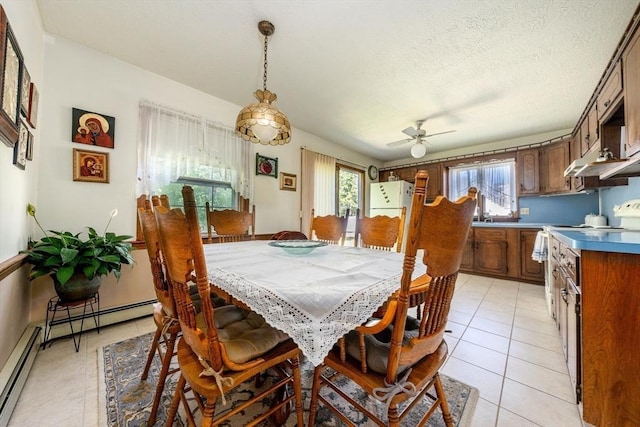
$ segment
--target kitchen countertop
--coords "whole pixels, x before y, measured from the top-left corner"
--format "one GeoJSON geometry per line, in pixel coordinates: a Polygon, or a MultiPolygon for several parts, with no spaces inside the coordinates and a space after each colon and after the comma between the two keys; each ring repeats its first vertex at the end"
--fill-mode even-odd
{"type": "Polygon", "coordinates": [[[551,224],[539,223],[535,223],[513,222],[492,222],[476,221],[472,221],[472,227],[482,227],[513,228],[540,228],[540,229],[551,224]]]}
{"type": "Polygon", "coordinates": [[[640,230],[612,229],[583,229],[549,228],[552,235],[566,245],[574,249],[607,252],[625,253],[634,254],[640,254],[640,230]]]}

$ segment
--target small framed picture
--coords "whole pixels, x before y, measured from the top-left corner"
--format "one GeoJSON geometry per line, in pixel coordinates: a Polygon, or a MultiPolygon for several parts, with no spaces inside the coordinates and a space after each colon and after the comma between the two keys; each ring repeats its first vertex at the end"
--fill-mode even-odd
{"type": "Polygon", "coordinates": [[[20,169],[24,170],[26,166],[28,143],[30,133],[26,124],[21,120],[19,128],[19,135],[18,142],[14,145],[13,160],[13,164],[20,169]]]}
{"type": "Polygon", "coordinates": [[[29,109],[30,87],[31,81],[29,73],[25,65],[23,65],[22,71],[22,75],[20,89],[20,111],[23,117],[28,117],[29,109]]]}
{"type": "Polygon", "coordinates": [[[297,177],[295,174],[291,174],[282,172],[280,174],[280,190],[283,190],[296,191],[297,185],[297,177]]]}
{"type": "Polygon", "coordinates": [[[28,116],[27,120],[31,127],[35,129],[37,122],[38,108],[39,94],[37,88],[33,82],[31,82],[29,92],[29,101],[28,116]]]}
{"type": "Polygon", "coordinates": [[[262,156],[257,153],[256,156],[256,175],[266,175],[277,179],[278,171],[278,165],[277,167],[278,159],[276,158],[271,158],[262,156]]]}
{"type": "Polygon", "coordinates": [[[4,9],[0,6],[0,116],[0,135],[4,143],[8,146],[12,148],[16,145],[19,138],[20,114],[20,75],[22,64],[22,57],[21,53],[6,16],[4,9]]]}
{"type": "Polygon", "coordinates": [[[101,114],[74,108],[72,110],[72,125],[71,133],[72,141],[78,143],[114,149],[114,138],[115,118],[101,114]]]}
{"type": "Polygon", "coordinates": [[[27,149],[26,158],[29,162],[33,160],[33,152],[34,138],[33,134],[29,132],[27,144],[27,149]]]}
{"type": "Polygon", "coordinates": [[[92,151],[77,149],[73,149],[73,181],[80,181],[102,183],[109,183],[109,153],[92,151]]]}

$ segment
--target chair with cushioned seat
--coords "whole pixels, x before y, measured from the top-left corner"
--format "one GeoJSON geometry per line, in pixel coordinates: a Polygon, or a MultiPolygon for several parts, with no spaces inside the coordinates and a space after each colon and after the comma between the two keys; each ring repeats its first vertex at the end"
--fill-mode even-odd
{"type": "Polygon", "coordinates": [[[250,240],[255,240],[255,205],[252,205],[251,212],[232,210],[233,209],[215,210],[211,210],[209,202],[206,202],[206,208],[207,230],[209,243],[213,242],[214,234],[214,230],[218,242],[222,243],[227,242],[236,242],[250,240]]]}
{"type": "Polygon", "coordinates": [[[402,248],[404,227],[406,214],[406,207],[403,207],[400,216],[392,217],[381,215],[370,217],[364,216],[361,218],[359,209],[357,210],[355,231],[354,246],[389,251],[395,247],[396,252],[401,252],[402,248]]]}
{"type": "Polygon", "coordinates": [[[315,209],[312,209],[308,238],[323,241],[329,243],[343,245],[345,238],[350,210],[348,208],[344,217],[340,217],[336,215],[319,216],[315,217],[315,209]]]}
{"type": "MultiPolygon", "coordinates": [[[[155,212],[163,255],[176,303],[176,307],[182,335],[178,343],[178,362],[181,374],[169,413],[168,426],[172,423],[187,385],[197,395],[205,398],[201,408],[204,426],[218,425],[228,420],[233,423],[233,416],[269,394],[285,390],[288,386],[293,388],[293,393],[254,420],[256,424],[266,419],[273,413],[288,407],[294,401],[298,426],[303,426],[302,397],[300,371],[300,350],[286,334],[266,324],[263,318],[255,313],[232,305],[213,309],[209,299],[205,298],[210,292],[206,263],[198,224],[196,207],[192,188],[186,185],[183,189],[184,213],[179,209],[168,210],[158,207],[155,212]],[[282,378],[265,391],[240,404],[233,410],[215,417],[216,402],[219,398],[226,405],[226,395],[241,384],[252,379],[267,369],[274,369],[282,378]],[[190,280],[195,280],[202,302],[202,311],[199,315],[195,310],[189,291],[190,280]]],[[[192,412],[185,406],[187,413],[192,412]]]]}
{"type": "Polygon", "coordinates": [[[424,205],[429,173],[419,170],[416,179],[399,290],[394,293],[379,311],[380,317],[371,319],[363,325],[348,333],[338,346],[327,355],[323,364],[315,368],[308,426],[313,426],[320,401],[344,421],[346,417],[320,393],[326,387],[341,395],[352,405],[379,425],[399,426],[402,419],[412,410],[417,399],[429,398],[434,401],[417,425],[423,425],[439,406],[446,425],[453,426],[452,419],[438,372],[445,361],[448,352],[447,345],[443,338],[460,263],[476,204],[476,188],[470,188],[469,195],[452,202],[440,196],[432,204],[424,205]],[[386,414],[382,416],[373,414],[340,389],[345,377],[363,389],[366,393],[386,406],[386,414]],[[422,251],[422,262],[426,267],[426,273],[412,279],[418,250],[422,251]],[[421,320],[407,316],[409,307],[422,306],[421,320]],[[435,397],[426,392],[434,385],[436,390],[435,397]]]}

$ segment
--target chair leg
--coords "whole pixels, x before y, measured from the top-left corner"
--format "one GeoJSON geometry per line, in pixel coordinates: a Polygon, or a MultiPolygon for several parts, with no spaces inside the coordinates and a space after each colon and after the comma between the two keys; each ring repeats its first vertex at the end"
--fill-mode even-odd
{"type": "Polygon", "coordinates": [[[156,331],[154,335],[150,350],[149,351],[146,363],[141,379],[143,381],[147,379],[151,364],[157,350],[158,343],[162,332],[162,327],[157,327],[156,331]]]}
{"type": "Polygon", "coordinates": [[[148,427],[154,425],[156,420],[157,411],[164,389],[165,383],[174,353],[176,338],[177,340],[177,332],[169,334],[169,339],[165,338],[166,346],[164,357],[162,361],[162,366],[157,385],[150,416],[148,423],[148,427]]]}
{"type": "Polygon", "coordinates": [[[318,404],[318,397],[319,391],[321,387],[321,376],[324,365],[321,364],[314,369],[314,374],[310,407],[308,425],[309,427],[313,427],[315,424],[315,420],[318,404]]]}
{"type": "Polygon", "coordinates": [[[453,420],[450,411],[448,403],[440,377],[438,373],[436,373],[435,378],[435,387],[437,396],[440,402],[440,405],[443,416],[444,422],[447,427],[453,427],[453,420]]]}
{"type": "Polygon", "coordinates": [[[292,373],[294,378],[294,384],[295,404],[297,419],[297,427],[304,427],[304,420],[302,390],[301,382],[300,363],[300,356],[297,356],[291,360],[292,369],[292,373]]]}
{"type": "Polygon", "coordinates": [[[399,415],[398,410],[398,405],[393,403],[389,406],[388,413],[388,426],[391,427],[399,427],[400,425],[399,415]]]}
{"type": "Polygon", "coordinates": [[[174,393],[174,394],[168,415],[166,426],[172,426],[177,413],[179,404],[181,399],[186,381],[181,373],[174,393]]]}
{"type": "Polygon", "coordinates": [[[201,425],[203,427],[212,427],[214,423],[213,424],[213,419],[215,415],[215,401],[213,402],[207,402],[204,407],[203,414],[202,412],[203,417],[201,425]]]}

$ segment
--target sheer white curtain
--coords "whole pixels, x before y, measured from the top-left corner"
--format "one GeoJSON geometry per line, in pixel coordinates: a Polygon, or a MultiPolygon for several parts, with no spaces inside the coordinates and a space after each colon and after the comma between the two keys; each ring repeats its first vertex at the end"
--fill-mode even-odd
{"type": "Polygon", "coordinates": [[[251,198],[253,187],[252,176],[250,172],[250,144],[235,135],[233,130],[196,116],[147,102],[139,102],[139,127],[137,147],[138,155],[138,181],[136,191],[136,196],[143,194],[157,194],[159,189],[183,176],[198,178],[221,180],[230,183],[234,191],[244,198],[251,198]]]}
{"type": "Polygon", "coordinates": [[[306,149],[302,149],[301,185],[302,211],[302,232],[308,233],[311,215],[311,209],[315,209],[315,216],[332,215],[336,213],[335,201],[336,197],[335,189],[336,169],[336,158],[311,151],[306,149]]]}

